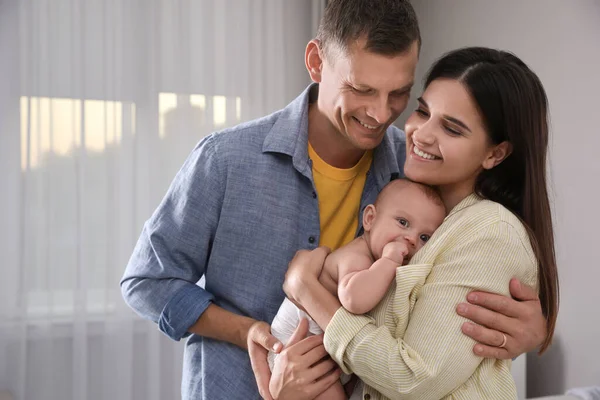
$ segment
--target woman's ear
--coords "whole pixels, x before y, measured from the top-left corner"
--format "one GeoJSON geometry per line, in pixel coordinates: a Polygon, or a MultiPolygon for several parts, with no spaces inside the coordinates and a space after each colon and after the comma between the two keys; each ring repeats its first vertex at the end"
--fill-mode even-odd
{"type": "Polygon", "coordinates": [[[369,204],[365,209],[363,213],[363,227],[365,232],[369,232],[372,228],[376,213],[376,209],[374,205],[373,204],[369,204]]]}
{"type": "Polygon", "coordinates": [[[482,167],[485,169],[491,169],[498,165],[512,153],[512,145],[509,141],[505,141],[493,147],[487,158],[483,162],[482,167]]]}
{"type": "Polygon", "coordinates": [[[309,74],[313,82],[320,83],[323,64],[323,59],[320,47],[319,41],[313,38],[307,45],[305,52],[305,64],[309,74]]]}

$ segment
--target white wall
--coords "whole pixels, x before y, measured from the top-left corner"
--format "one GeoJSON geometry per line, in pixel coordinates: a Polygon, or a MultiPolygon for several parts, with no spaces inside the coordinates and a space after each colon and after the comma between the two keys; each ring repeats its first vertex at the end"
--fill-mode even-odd
{"type": "Polygon", "coordinates": [[[423,45],[417,79],[418,83],[413,93],[413,99],[406,114],[399,120],[400,125],[414,106],[416,94],[420,93],[422,78],[430,64],[445,51],[469,45],[480,45],[510,50],[523,59],[540,77],[546,88],[550,103],[552,130],[550,158],[556,245],[561,287],[561,305],[554,345],[542,358],[530,353],[528,360],[528,397],[561,393],[570,388],[583,386],[600,385],[600,264],[597,250],[600,245],[600,213],[598,204],[600,196],[600,162],[598,154],[600,145],[600,0],[499,0],[412,0],[419,18],[423,39],[423,45]]]}

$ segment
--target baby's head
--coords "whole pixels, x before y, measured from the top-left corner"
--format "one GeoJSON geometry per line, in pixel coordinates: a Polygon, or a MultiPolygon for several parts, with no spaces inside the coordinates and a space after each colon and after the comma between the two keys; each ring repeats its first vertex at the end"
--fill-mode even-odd
{"type": "Polygon", "coordinates": [[[408,260],[427,242],[435,230],[441,225],[446,214],[444,204],[436,191],[428,186],[405,179],[397,179],[386,185],[377,198],[374,204],[367,206],[363,215],[363,225],[365,232],[365,237],[376,260],[381,258],[384,246],[388,243],[395,241],[405,241],[409,249],[408,260]]]}

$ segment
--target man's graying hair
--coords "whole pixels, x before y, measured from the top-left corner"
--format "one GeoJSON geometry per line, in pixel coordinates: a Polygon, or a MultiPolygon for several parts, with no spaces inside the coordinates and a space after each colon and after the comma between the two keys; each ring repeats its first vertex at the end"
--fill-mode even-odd
{"type": "Polygon", "coordinates": [[[417,41],[420,49],[421,40],[416,13],[408,0],[329,0],[319,27],[316,39],[318,39],[326,57],[333,55],[332,51],[340,50],[347,51],[349,46],[354,42],[362,38],[366,39],[365,49],[374,53],[382,55],[395,56],[403,53],[409,49],[413,42],[417,41]]]}

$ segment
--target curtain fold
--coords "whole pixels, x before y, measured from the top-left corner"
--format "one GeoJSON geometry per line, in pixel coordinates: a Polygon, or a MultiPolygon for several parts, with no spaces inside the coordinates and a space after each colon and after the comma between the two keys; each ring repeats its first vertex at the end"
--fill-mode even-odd
{"type": "Polygon", "coordinates": [[[8,390],[18,399],[179,399],[183,343],[172,342],[159,332],[155,324],[140,319],[123,303],[118,283],[143,224],[160,201],[175,174],[197,141],[211,132],[267,114],[286,105],[308,84],[304,66],[304,49],[322,12],[323,1],[243,0],[25,0],[0,2],[0,204],[2,271],[0,279],[0,391],[8,390]]]}

